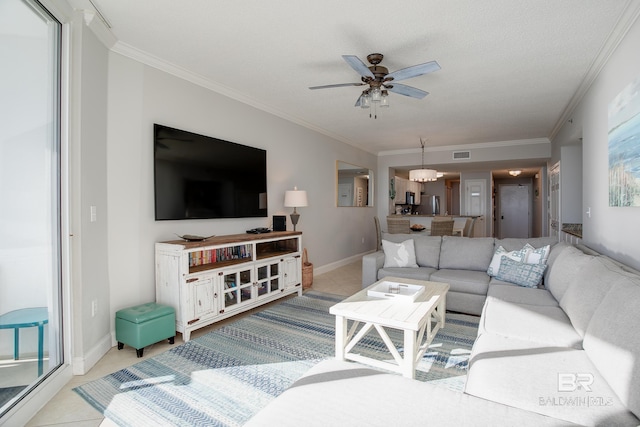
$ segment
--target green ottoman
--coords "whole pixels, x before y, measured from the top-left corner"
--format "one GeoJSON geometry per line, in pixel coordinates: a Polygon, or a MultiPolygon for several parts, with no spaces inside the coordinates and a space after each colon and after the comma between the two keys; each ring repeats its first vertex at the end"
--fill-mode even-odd
{"type": "Polygon", "coordinates": [[[175,330],[175,311],[172,307],[155,303],[148,303],[120,310],[116,312],[116,339],[118,343],[118,350],[121,350],[125,344],[129,345],[137,350],[137,357],[142,357],[144,348],[149,345],[163,340],[168,339],[170,344],[174,344],[175,330]]]}

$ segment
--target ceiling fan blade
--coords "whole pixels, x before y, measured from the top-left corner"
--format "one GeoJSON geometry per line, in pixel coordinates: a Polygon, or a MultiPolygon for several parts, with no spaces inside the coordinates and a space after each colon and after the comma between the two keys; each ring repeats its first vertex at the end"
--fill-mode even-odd
{"type": "Polygon", "coordinates": [[[442,69],[436,61],[431,61],[426,63],[408,67],[403,69],[398,70],[388,74],[385,78],[391,77],[395,81],[407,79],[415,77],[436,71],[442,69]]]}
{"type": "Polygon", "coordinates": [[[338,87],[357,86],[361,86],[365,84],[363,83],[345,83],[341,84],[336,84],[318,86],[310,87],[308,88],[312,90],[319,89],[334,88],[338,87]]]}
{"type": "Polygon", "coordinates": [[[374,74],[370,70],[363,61],[360,60],[357,56],[353,55],[342,55],[342,58],[360,75],[364,77],[369,77],[373,79],[375,78],[374,74]]]}
{"type": "Polygon", "coordinates": [[[421,99],[428,95],[429,93],[419,89],[409,86],[401,84],[394,83],[386,88],[391,92],[395,93],[414,98],[421,99]]]}

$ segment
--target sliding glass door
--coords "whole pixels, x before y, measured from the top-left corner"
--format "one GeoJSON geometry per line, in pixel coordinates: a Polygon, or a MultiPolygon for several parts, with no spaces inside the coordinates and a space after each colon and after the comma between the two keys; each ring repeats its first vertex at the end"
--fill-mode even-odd
{"type": "Polygon", "coordinates": [[[0,179],[0,416],[36,387],[45,377],[62,363],[61,275],[60,144],[60,88],[61,24],[35,0],[0,0],[0,179]]]}

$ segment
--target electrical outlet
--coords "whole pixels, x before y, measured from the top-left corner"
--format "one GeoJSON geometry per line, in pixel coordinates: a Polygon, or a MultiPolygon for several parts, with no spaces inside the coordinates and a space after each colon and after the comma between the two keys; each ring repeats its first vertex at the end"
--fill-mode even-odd
{"type": "Polygon", "coordinates": [[[362,237],[361,242],[363,245],[365,243],[365,239],[366,238],[362,237]]]}
{"type": "Polygon", "coordinates": [[[93,300],[91,304],[91,316],[94,317],[95,317],[98,311],[98,300],[93,300]]]}

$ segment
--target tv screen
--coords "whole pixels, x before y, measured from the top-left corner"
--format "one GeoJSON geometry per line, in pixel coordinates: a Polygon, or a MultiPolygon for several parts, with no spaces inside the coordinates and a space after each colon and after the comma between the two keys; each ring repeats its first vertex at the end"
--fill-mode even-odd
{"type": "Polygon", "coordinates": [[[251,147],[160,125],[154,123],[154,164],[155,220],[166,220],[257,217],[267,217],[266,151],[251,147]]]}

